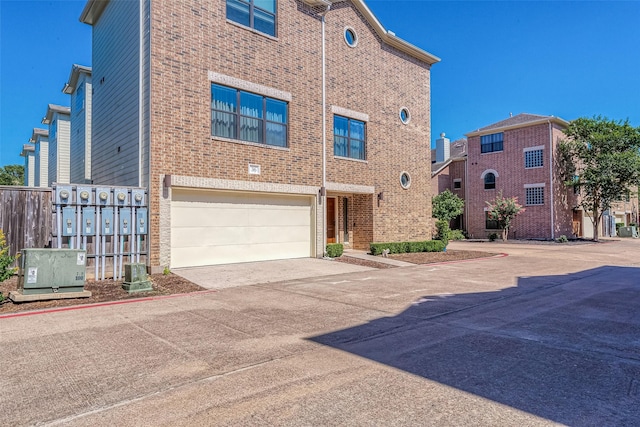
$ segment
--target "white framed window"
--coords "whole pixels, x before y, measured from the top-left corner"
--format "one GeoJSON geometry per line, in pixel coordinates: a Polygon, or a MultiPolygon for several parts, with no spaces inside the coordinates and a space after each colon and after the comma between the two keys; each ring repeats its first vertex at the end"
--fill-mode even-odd
{"type": "Polygon", "coordinates": [[[525,186],[526,196],[526,205],[544,205],[544,185],[536,185],[532,186],[525,186]]]}
{"type": "Polygon", "coordinates": [[[453,189],[461,189],[461,184],[462,180],[460,179],[454,179],[453,184],[453,189]]]}
{"type": "Polygon", "coordinates": [[[543,147],[531,147],[533,148],[528,148],[524,150],[524,156],[525,168],[536,168],[544,166],[544,152],[543,147]]]}

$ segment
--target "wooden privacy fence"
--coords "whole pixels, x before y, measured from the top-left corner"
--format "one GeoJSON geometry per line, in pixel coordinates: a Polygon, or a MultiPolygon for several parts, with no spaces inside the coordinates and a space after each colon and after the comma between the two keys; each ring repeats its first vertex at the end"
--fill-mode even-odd
{"type": "Polygon", "coordinates": [[[18,187],[0,187],[0,227],[6,234],[11,254],[15,255],[24,248],[66,248],[87,250],[87,278],[103,279],[112,277],[118,279],[122,278],[125,263],[146,262],[148,251],[148,214],[146,189],[135,187],[118,187],[87,185],[55,185],[50,189],[18,187]]]}
{"type": "Polygon", "coordinates": [[[0,186],[0,228],[4,232],[9,248],[10,255],[14,256],[24,248],[41,248],[50,247],[52,234],[52,190],[48,188],[41,188],[6,186],[0,186]]]}

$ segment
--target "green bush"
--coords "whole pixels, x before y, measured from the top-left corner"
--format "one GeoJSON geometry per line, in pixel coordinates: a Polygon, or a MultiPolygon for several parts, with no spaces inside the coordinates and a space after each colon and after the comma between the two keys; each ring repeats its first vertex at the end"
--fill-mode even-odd
{"type": "Polygon", "coordinates": [[[15,261],[15,257],[9,256],[9,248],[6,244],[5,236],[2,230],[0,228],[0,282],[4,281],[16,274],[18,268],[10,267],[15,261]]]}
{"type": "Polygon", "coordinates": [[[463,240],[466,238],[463,231],[461,230],[450,230],[449,235],[449,240],[463,240]]]}
{"type": "Polygon", "coordinates": [[[566,243],[568,242],[568,238],[564,235],[562,235],[556,239],[556,242],[561,243],[566,243]]]}
{"type": "Polygon", "coordinates": [[[488,238],[491,242],[495,241],[498,237],[497,233],[492,233],[490,234],[489,234],[488,238]]]}
{"type": "Polygon", "coordinates": [[[429,241],[405,242],[386,242],[370,243],[370,253],[373,255],[378,255],[382,254],[383,250],[388,249],[390,254],[426,252],[443,252],[446,246],[441,240],[431,240],[429,241]]]}
{"type": "Polygon", "coordinates": [[[435,235],[436,240],[439,240],[441,241],[446,245],[444,246],[448,245],[450,229],[448,222],[444,220],[437,220],[435,226],[436,224],[436,237],[435,235]]]}
{"type": "Polygon", "coordinates": [[[332,244],[327,244],[326,249],[327,256],[331,257],[332,258],[336,258],[342,256],[344,249],[344,248],[343,244],[337,243],[330,243],[332,244]]]}
{"type": "Polygon", "coordinates": [[[616,231],[618,231],[620,227],[624,227],[624,223],[618,222],[615,223],[616,231]]]}

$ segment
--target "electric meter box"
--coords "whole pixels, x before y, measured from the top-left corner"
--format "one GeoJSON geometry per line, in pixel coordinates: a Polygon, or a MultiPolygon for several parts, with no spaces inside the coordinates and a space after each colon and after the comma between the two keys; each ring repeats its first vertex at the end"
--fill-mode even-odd
{"type": "Polygon", "coordinates": [[[20,269],[18,281],[18,291],[23,295],[69,293],[84,292],[86,265],[86,251],[78,249],[23,249],[20,259],[20,269]]]}

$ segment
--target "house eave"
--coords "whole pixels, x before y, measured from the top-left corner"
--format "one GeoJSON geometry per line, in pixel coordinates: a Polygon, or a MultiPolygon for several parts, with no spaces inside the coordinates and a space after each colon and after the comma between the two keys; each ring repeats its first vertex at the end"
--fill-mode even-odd
{"type": "Polygon", "coordinates": [[[110,0],[88,0],[88,1],[79,18],[80,21],[89,25],[94,25],[100,17],[106,6],[110,0]]]}
{"type": "Polygon", "coordinates": [[[478,130],[465,134],[466,137],[470,137],[479,136],[503,132],[506,131],[523,128],[537,125],[549,123],[549,122],[557,124],[566,128],[569,124],[569,122],[565,120],[558,117],[550,116],[550,117],[512,125],[489,129],[483,130],[478,130]]]}
{"type": "MultiPolygon", "coordinates": [[[[431,65],[441,61],[440,58],[396,36],[393,32],[386,29],[384,27],[368,7],[363,0],[352,0],[352,3],[365,18],[375,31],[378,36],[387,44],[407,54],[412,57],[431,65]]],[[[328,6],[335,3],[343,2],[345,0],[301,0],[305,3],[311,6],[328,6]]],[[[90,0],[94,2],[99,0],[90,0]]]]}

